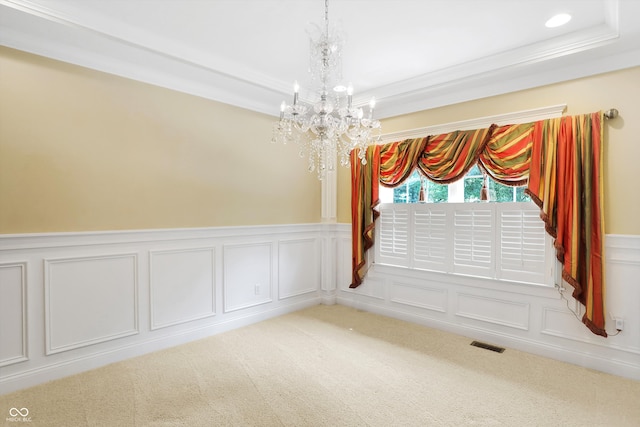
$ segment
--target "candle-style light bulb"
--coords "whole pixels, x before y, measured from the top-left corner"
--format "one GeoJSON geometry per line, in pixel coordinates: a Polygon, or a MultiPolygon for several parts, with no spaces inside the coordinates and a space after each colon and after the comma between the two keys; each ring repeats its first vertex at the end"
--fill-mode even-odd
{"type": "Polygon", "coordinates": [[[298,99],[299,89],[299,85],[297,81],[295,81],[294,84],[294,97],[293,104],[294,106],[297,105],[298,99]]]}
{"type": "Polygon", "coordinates": [[[282,120],[284,116],[284,112],[286,107],[286,105],[285,101],[282,101],[280,108],[280,120],[282,120]]]}
{"type": "Polygon", "coordinates": [[[373,113],[376,103],[375,97],[372,97],[372,98],[369,103],[370,110],[369,113],[369,119],[372,119],[373,113]]]}
{"type": "Polygon", "coordinates": [[[348,102],[348,107],[349,109],[352,108],[352,101],[353,91],[353,87],[351,83],[350,82],[347,88],[348,102]]]}

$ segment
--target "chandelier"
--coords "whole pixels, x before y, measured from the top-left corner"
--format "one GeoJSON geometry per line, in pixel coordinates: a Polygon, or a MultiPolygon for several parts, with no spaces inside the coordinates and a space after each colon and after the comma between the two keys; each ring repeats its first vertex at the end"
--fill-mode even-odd
{"type": "Polygon", "coordinates": [[[341,32],[335,27],[330,28],[328,17],[328,0],[325,0],[324,26],[313,25],[308,32],[310,40],[310,60],[309,69],[312,82],[318,86],[311,96],[311,102],[307,103],[301,101],[299,95],[300,87],[296,81],[294,85],[293,101],[290,105],[283,101],[280,108],[280,119],[274,124],[272,142],[286,143],[293,142],[299,144],[301,157],[308,159],[308,172],[316,172],[318,179],[323,179],[327,171],[333,171],[338,157],[342,166],[349,167],[351,150],[358,149],[359,160],[365,165],[365,148],[379,140],[381,133],[380,121],[372,119],[376,100],[371,98],[367,114],[361,107],[353,106],[353,88],[351,84],[345,86],[342,82],[342,49],[344,42],[341,32]]]}

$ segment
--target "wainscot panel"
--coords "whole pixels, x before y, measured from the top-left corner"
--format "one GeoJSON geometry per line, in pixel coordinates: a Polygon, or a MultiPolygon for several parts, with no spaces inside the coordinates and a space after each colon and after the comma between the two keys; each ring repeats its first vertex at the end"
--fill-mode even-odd
{"type": "Polygon", "coordinates": [[[151,330],[204,318],[215,315],[215,248],[203,248],[201,249],[187,249],[150,252],[150,294],[151,330]]]}
{"type": "Polygon", "coordinates": [[[27,322],[26,287],[26,263],[7,263],[0,265],[0,367],[20,362],[27,360],[27,322]]]}
{"type": "MultiPolygon", "coordinates": [[[[328,224],[300,224],[291,225],[71,233],[0,235],[0,395],[139,355],[203,338],[320,303],[326,299],[335,301],[335,277],[327,277],[334,286],[325,284],[319,275],[323,269],[320,251],[324,239],[335,240],[339,230],[344,233],[349,228],[328,224]]],[[[335,249],[328,256],[335,258],[335,249]]]]}
{"type": "Polygon", "coordinates": [[[340,238],[337,239],[337,271],[335,272],[337,281],[336,288],[345,289],[349,289],[349,285],[351,284],[352,274],[352,248],[351,239],[348,234],[344,233],[340,238]]]}
{"type": "Polygon", "coordinates": [[[227,245],[223,245],[224,273],[223,291],[224,295],[224,312],[227,313],[267,303],[272,301],[272,282],[273,246],[271,242],[262,242],[258,243],[250,243],[227,245]]]}
{"type": "Polygon", "coordinates": [[[441,288],[426,287],[422,285],[397,282],[392,282],[390,292],[390,301],[396,303],[421,308],[428,310],[445,313],[447,309],[447,293],[445,289],[441,288]]]}
{"type": "Polygon", "coordinates": [[[280,241],[279,246],[279,270],[278,291],[280,299],[290,298],[295,296],[317,291],[320,286],[320,278],[317,259],[319,258],[318,243],[317,239],[296,239],[292,240],[280,241]]]}
{"type": "Polygon", "coordinates": [[[457,293],[457,308],[455,315],[461,317],[524,330],[528,330],[529,320],[529,304],[525,303],[481,296],[463,293],[457,293]]]}
{"type": "Polygon", "coordinates": [[[137,292],[137,254],[117,254],[99,256],[58,259],[45,259],[45,284],[44,288],[45,308],[46,351],[47,355],[116,339],[138,333],[137,292]]]}

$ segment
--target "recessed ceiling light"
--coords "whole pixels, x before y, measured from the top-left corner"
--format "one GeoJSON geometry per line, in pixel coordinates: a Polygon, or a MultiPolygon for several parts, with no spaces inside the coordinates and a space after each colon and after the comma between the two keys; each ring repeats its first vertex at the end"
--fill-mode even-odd
{"type": "Polygon", "coordinates": [[[547,21],[546,20],[545,26],[549,28],[553,28],[561,26],[567,23],[571,20],[571,15],[565,13],[561,13],[554,16],[547,21]]]}

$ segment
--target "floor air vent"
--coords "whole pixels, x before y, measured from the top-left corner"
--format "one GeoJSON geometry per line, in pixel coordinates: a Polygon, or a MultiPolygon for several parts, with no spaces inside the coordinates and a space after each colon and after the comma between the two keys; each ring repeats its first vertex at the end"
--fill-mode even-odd
{"type": "Polygon", "coordinates": [[[473,346],[493,351],[499,353],[500,353],[504,352],[505,348],[499,347],[485,343],[477,341],[474,341],[470,344],[473,346]]]}

